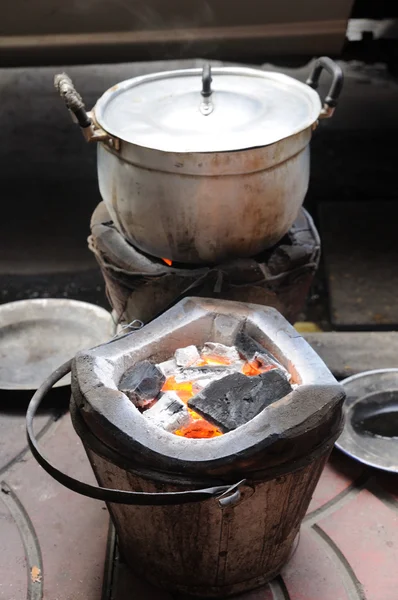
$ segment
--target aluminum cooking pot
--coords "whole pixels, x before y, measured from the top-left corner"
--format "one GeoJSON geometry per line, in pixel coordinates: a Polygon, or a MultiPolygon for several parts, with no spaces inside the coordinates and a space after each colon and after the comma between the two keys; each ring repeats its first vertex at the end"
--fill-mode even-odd
{"type": "Polygon", "coordinates": [[[66,74],[56,76],[55,85],[81,127],[87,141],[98,142],[98,175],[100,191],[115,225],[129,242],[151,255],[185,263],[215,263],[231,258],[252,256],[278,242],[292,225],[304,200],[309,180],[309,141],[319,118],[332,116],[343,82],[342,69],[330,59],[323,56],[317,60],[307,85],[283,74],[241,67],[190,69],[146,75],[121,82],[104,93],[90,114],[85,111],[84,103],[66,74]],[[322,68],[332,75],[332,84],[323,106],[316,90],[322,68]]]}

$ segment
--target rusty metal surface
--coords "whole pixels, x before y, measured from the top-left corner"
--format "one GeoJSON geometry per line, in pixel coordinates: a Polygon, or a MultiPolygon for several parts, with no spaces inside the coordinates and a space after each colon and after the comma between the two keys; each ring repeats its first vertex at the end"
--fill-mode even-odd
{"type": "MultiPolygon", "coordinates": [[[[30,299],[0,305],[0,389],[19,390],[35,390],[53,370],[76,354],[79,350],[96,345],[108,340],[113,336],[114,324],[109,312],[95,305],[67,299],[30,299]]],[[[57,386],[69,384],[67,379],[63,379],[57,386]]]]}
{"type": "MultiPolygon", "coordinates": [[[[189,155],[186,159],[174,153],[163,153],[164,161],[179,164],[181,172],[168,172],[151,164],[142,166],[128,162],[123,155],[124,142],[120,156],[101,146],[98,147],[98,176],[101,195],[117,228],[131,243],[151,255],[185,263],[215,263],[229,258],[252,256],[278,242],[295,220],[307,190],[309,177],[309,130],[274,144],[271,148],[248,150],[242,153],[209,154],[203,163],[208,163],[208,172],[201,175],[189,172],[191,164],[201,160],[200,155],[189,155]],[[268,153],[275,159],[267,165],[268,153]],[[286,157],[282,162],[277,161],[280,155],[286,157]],[[228,167],[228,154],[233,165],[228,167]],[[242,172],[234,174],[234,166],[242,172]]],[[[157,155],[158,151],[149,151],[157,155]]]]}
{"type": "MultiPolygon", "coordinates": [[[[134,573],[161,588],[174,592],[178,591],[201,597],[226,597],[259,587],[274,577],[289,558],[294,541],[329,452],[302,469],[270,481],[246,486],[238,502],[222,509],[214,498],[203,503],[180,506],[141,507],[110,504],[109,508],[118,533],[119,545],[124,559],[134,573]]],[[[128,486],[135,490],[154,492],[174,490],[172,485],[159,483],[119,468],[90,450],[89,456],[98,480],[102,486],[122,489],[128,486]]]]}

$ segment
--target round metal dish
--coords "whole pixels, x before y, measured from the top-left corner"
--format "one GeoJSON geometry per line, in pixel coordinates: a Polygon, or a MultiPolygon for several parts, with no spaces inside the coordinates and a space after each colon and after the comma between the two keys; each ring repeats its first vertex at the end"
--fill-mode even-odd
{"type": "MultiPolygon", "coordinates": [[[[17,390],[33,390],[38,388],[47,376],[63,363],[74,356],[78,351],[98,345],[110,339],[114,334],[114,324],[110,313],[99,307],[88,303],[66,299],[32,299],[0,305],[0,389],[17,390]]],[[[70,384],[70,375],[58,382],[57,386],[64,386],[70,384]]]]}
{"type": "Polygon", "coordinates": [[[368,371],[355,375],[346,379],[341,382],[345,389],[347,396],[344,407],[346,422],[343,432],[336,444],[341,451],[364,464],[386,471],[398,473],[398,431],[391,437],[386,437],[369,433],[365,431],[360,432],[354,422],[361,422],[361,415],[378,406],[378,415],[384,413],[384,425],[391,429],[395,426],[393,415],[397,418],[398,406],[398,368],[368,371]]]}

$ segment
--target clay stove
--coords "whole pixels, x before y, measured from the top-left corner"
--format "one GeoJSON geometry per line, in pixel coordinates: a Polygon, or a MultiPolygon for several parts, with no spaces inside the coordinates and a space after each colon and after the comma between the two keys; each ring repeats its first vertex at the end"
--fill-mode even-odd
{"type": "MultiPolygon", "coordinates": [[[[345,394],[319,357],[278,312],[268,307],[210,299],[190,298],[184,300],[140,330],[78,355],[73,362],[71,411],[75,428],[82,440],[99,483],[104,487],[142,492],[139,498],[126,506],[120,497],[108,504],[118,535],[120,548],[132,570],[160,587],[202,596],[222,597],[260,586],[276,575],[288,558],[321,471],[342,426],[341,405],[345,394]],[[276,363],[267,373],[279,372],[284,381],[284,390],[243,422],[229,428],[219,424],[222,434],[206,439],[194,439],[175,434],[144,415],[126,382],[126,377],[146,361],[153,365],[164,365],[180,349],[194,346],[197,350],[209,343],[238,348],[242,336],[253,341],[258,351],[276,363]],[[147,504],[152,506],[136,506],[132,503],[147,504]]],[[[232,403],[240,403],[239,395],[232,403]]]]}
{"type": "Polygon", "coordinates": [[[275,307],[290,323],[295,323],[304,304],[320,259],[320,242],[318,234],[310,215],[302,208],[293,225],[283,238],[273,247],[254,257],[231,260],[220,264],[190,265],[172,262],[166,258],[162,260],[145,254],[130,244],[116,228],[104,204],[100,203],[94,212],[91,221],[91,234],[88,245],[95,255],[105,279],[108,298],[120,322],[129,323],[136,320],[147,323],[187,296],[212,297],[229,300],[248,302],[275,307]]]}

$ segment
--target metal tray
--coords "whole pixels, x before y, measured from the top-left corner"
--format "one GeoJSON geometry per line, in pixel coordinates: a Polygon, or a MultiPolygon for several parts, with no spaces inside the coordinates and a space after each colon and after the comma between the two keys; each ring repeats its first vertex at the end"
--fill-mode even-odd
{"type": "MultiPolygon", "coordinates": [[[[31,299],[0,305],[0,389],[15,390],[36,390],[49,374],[60,365],[74,356],[78,351],[98,345],[110,339],[114,334],[114,324],[110,313],[104,309],[88,303],[67,299],[31,299]]],[[[64,386],[70,384],[70,376],[62,379],[56,386],[64,386]]]]}
{"type": "Polygon", "coordinates": [[[398,473],[398,430],[393,437],[383,437],[364,432],[360,433],[357,427],[353,426],[355,422],[360,422],[365,412],[378,406],[378,414],[384,411],[384,422],[387,427],[394,430],[398,426],[393,422],[391,409],[395,409],[395,417],[397,417],[398,409],[398,369],[392,368],[364,372],[350,377],[341,382],[345,388],[347,396],[344,406],[346,423],[342,434],[336,443],[336,447],[349,456],[365,464],[385,471],[398,473]]]}

